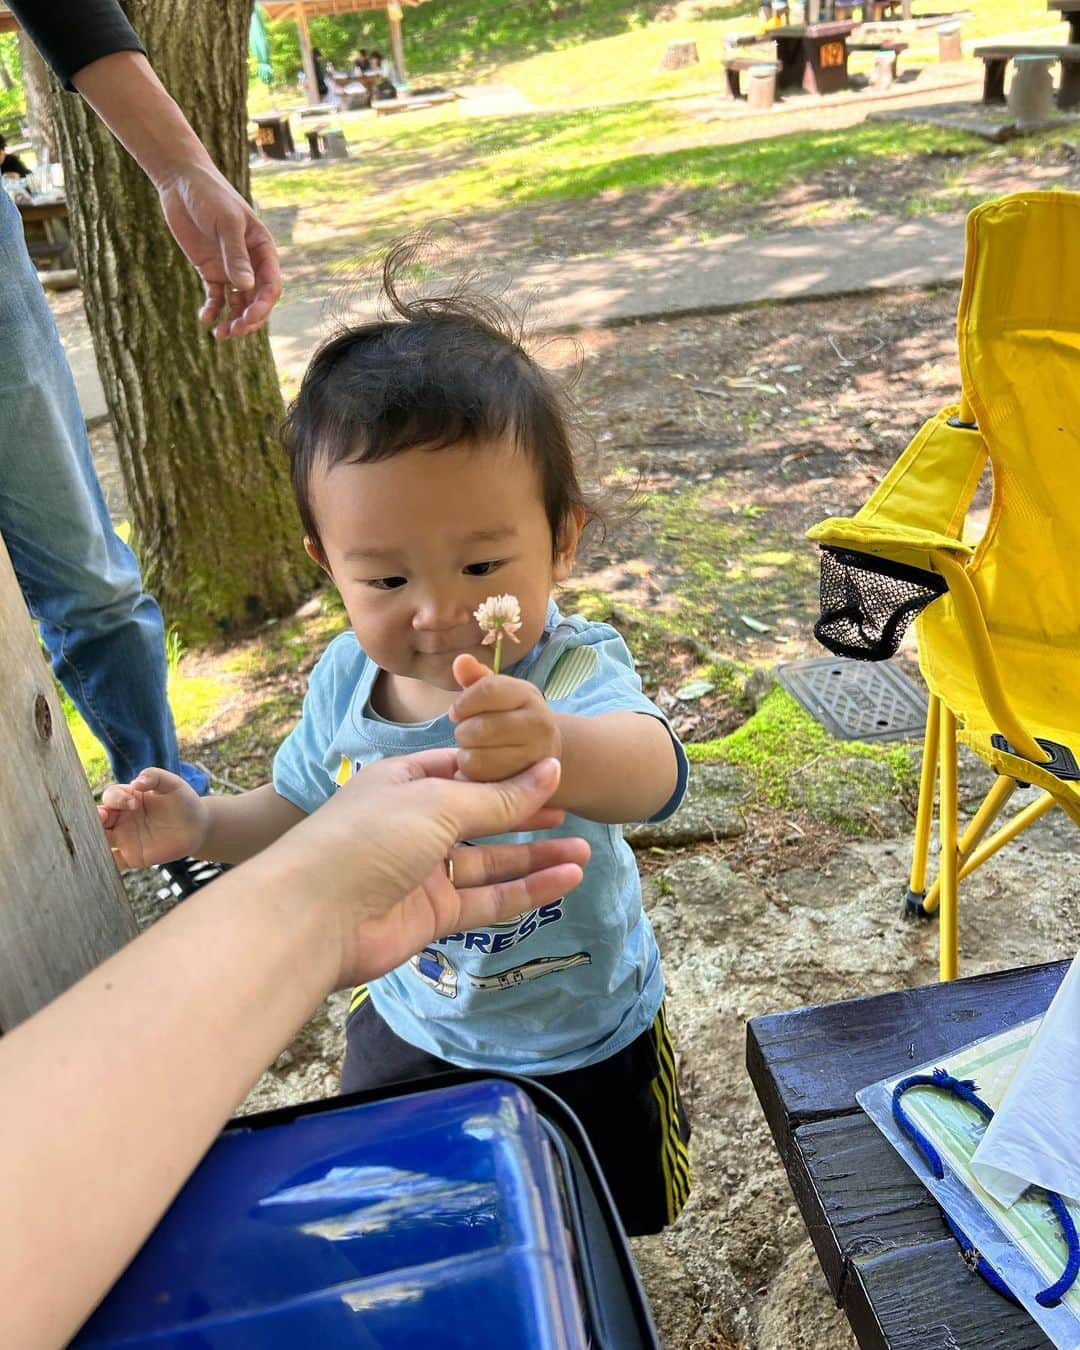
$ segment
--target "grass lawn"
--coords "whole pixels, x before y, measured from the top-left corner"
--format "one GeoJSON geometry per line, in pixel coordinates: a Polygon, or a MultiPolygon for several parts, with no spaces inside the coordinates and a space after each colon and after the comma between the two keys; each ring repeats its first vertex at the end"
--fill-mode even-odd
{"type": "MultiPolygon", "coordinates": [[[[409,228],[439,219],[463,220],[548,202],[583,201],[633,192],[696,192],[715,216],[767,202],[785,189],[841,166],[857,172],[876,162],[887,166],[926,156],[959,156],[967,163],[986,153],[985,145],[955,131],[878,124],[792,133],[740,144],[730,143],[731,128],[706,116],[701,103],[680,96],[715,92],[721,83],[725,33],[754,27],[756,6],[748,0],[691,11],[662,23],[652,10],[598,0],[593,4],[528,4],[499,10],[475,4],[466,11],[454,0],[431,0],[406,16],[415,51],[427,53],[412,72],[414,80],[488,77],[515,86],[542,110],[517,116],[471,117],[454,104],[393,120],[363,116],[344,122],[354,158],[346,163],[258,175],[253,189],[261,206],[280,213],[273,225],[286,242],[350,266],[409,228]],[[664,73],[656,69],[668,41],[688,37],[697,41],[700,65],[664,73]],[[449,30],[473,36],[457,50],[445,39],[449,30]]],[[[969,43],[997,34],[1026,32],[1044,39],[1062,35],[1063,25],[1037,0],[984,0],[963,27],[969,43]]],[[[936,28],[910,34],[905,62],[936,60],[936,28]]],[[[897,209],[919,211],[921,199],[897,209]]]]}
{"type": "Polygon", "coordinates": [[[854,166],[921,155],[978,153],[982,144],[966,134],[931,127],[868,123],[856,127],[788,135],[740,144],[700,144],[709,132],[674,103],[630,103],[612,107],[512,118],[464,119],[453,105],[427,114],[424,125],[353,123],[353,160],[310,172],[301,168],[258,178],[254,191],[262,208],[294,208],[296,240],[355,236],[367,251],[409,225],[503,210],[558,199],[592,199],[604,194],[667,188],[705,191],[718,202],[763,202],[783,187],[839,164],[854,166]],[[648,148],[662,140],[661,153],[648,148]]]}

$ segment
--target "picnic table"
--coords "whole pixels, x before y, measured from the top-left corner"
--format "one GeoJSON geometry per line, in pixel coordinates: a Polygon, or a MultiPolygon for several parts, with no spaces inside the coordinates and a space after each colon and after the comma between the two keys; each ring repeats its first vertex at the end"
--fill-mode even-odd
{"type": "Polygon", "coordinates": [[[291,158],[295,155],[295,151],[288,114],[275,111],[257,115],[250,119],[256,124],[254,142],[260,153],[268,158],[283,160],[291,158]]]}
{"type": "Polygon", "coordinates": [[[984,65],[983,103],[1001,104],[1006,102],[1005,83],[1008,62],[1020,56],[1039,56],[1060,61],[1061,77],[1057,97],[1058,108],[1068,109],[1080,104],[1080,44],[1007,44],[991,43],[974,48],[974,56],[982,60],[984,65]]]}
{"type": "Polygon", "coordinates": [[[856,26],[852,21],[803,25],[786,25],[769,30],[767,36],[776,42],[777,56],[780,66],[778,81],[780,88],[801,87],[807,92],[818,94],[837,92],[848,88],[848,59],[847,38],[856,26]]]}
{"type": "Polygon", "coordinates": [[[1009,1303],[968,1270],[932,1196],[856,1103],[855,1093],[864,1087],[1041,1014],[1047,1008],[1070,964],[1059,962],[755,1018],[747,1026],[747,1066],[832,1294],[846,1314],[860,1346],[885,1350],[1045,1350],[1051,1344],[1024,1310],[1009,1303]]]}
{"type": "Polygon", "coordinates": [[[28,202],[16,200],[22,223],[28,252],[36,264],[45,264],[60,269],[69,269],[75,266],[68,224],[68,210],[65,196],[61,192],[35,198],[28,202]]]}
{"type": "Polygon", "coordinates": [[[1047,0],[1047,10],[1060,12],[1069,25],[1069,44],[1080,44],[1080,0],[1047,0]]]}

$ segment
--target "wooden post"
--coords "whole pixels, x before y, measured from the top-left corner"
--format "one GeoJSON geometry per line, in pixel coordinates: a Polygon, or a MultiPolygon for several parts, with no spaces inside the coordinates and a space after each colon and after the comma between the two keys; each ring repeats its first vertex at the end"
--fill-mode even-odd
{"type": "Polygon", "coordinates": [[[407,83],[405,64],[401,21],[402,17],[402,9],[398,0],[392,0],[387,6],[387,13],[393,62],[400,82],[407,83]]]}
{"type": "Polygon", "coordinates": [[[51,672],[43,656],[5,547],[0,543],[0,687],[0,943],[0,1028],[6,1031],[37,1010],[134,937],[137,930],[60,705],[51,672]]]}
{"type": "Polygon", "coordinates": [[[321,102],[316,74],[313,52],[305,7],[302,0],[297,0],[294,9],[309,105],[315,106],[321,102]]]}

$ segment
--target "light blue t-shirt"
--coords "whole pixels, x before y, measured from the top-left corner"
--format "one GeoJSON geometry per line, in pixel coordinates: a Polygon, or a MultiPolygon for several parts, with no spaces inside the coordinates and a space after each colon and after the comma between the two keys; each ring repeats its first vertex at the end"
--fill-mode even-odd
{"type": "MultiPolygon", "coordinates": [[[[400,1038],[461,1067],[536,1073],[563,1072],[611,1057],[634,1039],[653,1021],[664,994],[656,938],[642,907],[636,860],[619,827],[568,815],[562,827],[536,835],[585,837],[593,849],[581,886],[566,896],[493,927],[451,934],[370,985],[373,1006],[400,1038]]],[[[369,705],[377,670],[350,631],[335,638],[314,668],[300,721],[275,755],[274,790],[306,812],[312,812],[355,772],[382,758],[454,745],[454,726],[447,716],[407,726],[383,720],[369,705]]],[[[611,626],[561,616],[552,603],[539,644],[506,672],[537,685],[555,711],[588,717],[614,711],[634,711],[667,721],[643,692],[624,641],[611,626]]],[[[682,801],[687,781],[686,755],[671,733],[678,769],[677,788],[656,819],[670,815],[682,801]]],[[[517,832],[496,838],[518,843],[531,835],[517,832]]]]}

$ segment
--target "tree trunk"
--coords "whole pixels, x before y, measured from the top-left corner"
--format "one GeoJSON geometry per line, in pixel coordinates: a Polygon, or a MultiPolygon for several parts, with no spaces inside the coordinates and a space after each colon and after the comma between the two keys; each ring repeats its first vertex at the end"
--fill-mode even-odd
{"type": "Polygon", "coordinates": [[[0,1026],[6,1032],[51,1000],[135,936],[136,927],[65,720],[56,686],[31,623],[5,547],[0,540],[0,685],[5,692],[0,702],[0,920],[0,1026]]]}
{"type": "Polygon", "coordinates": [[[59,159],[59,149],[54,111],[54,95],[51,77],[47,66],[24,32],[20,30],[19,41],[23,85],[32,143],[40,161],[44,154],[52,163],[59,159]]]}
{"type": "MultiPolygon", "coordinates": [[[[63,94],[57,100],[62,155],[84,302],[112,422],[146,584],[188,643],[235,632],[295,606],[310,575],[277,431],[283,409],[278,380],[266,331],[219,345],[197,320],[202,284],[166,229],[152,185],[77,95],[63,94]]],[[[154,67],[222,171],[246,195],[249,189],[246,128],[247,40],[252,0],[122,0],[154,67]]]]}

